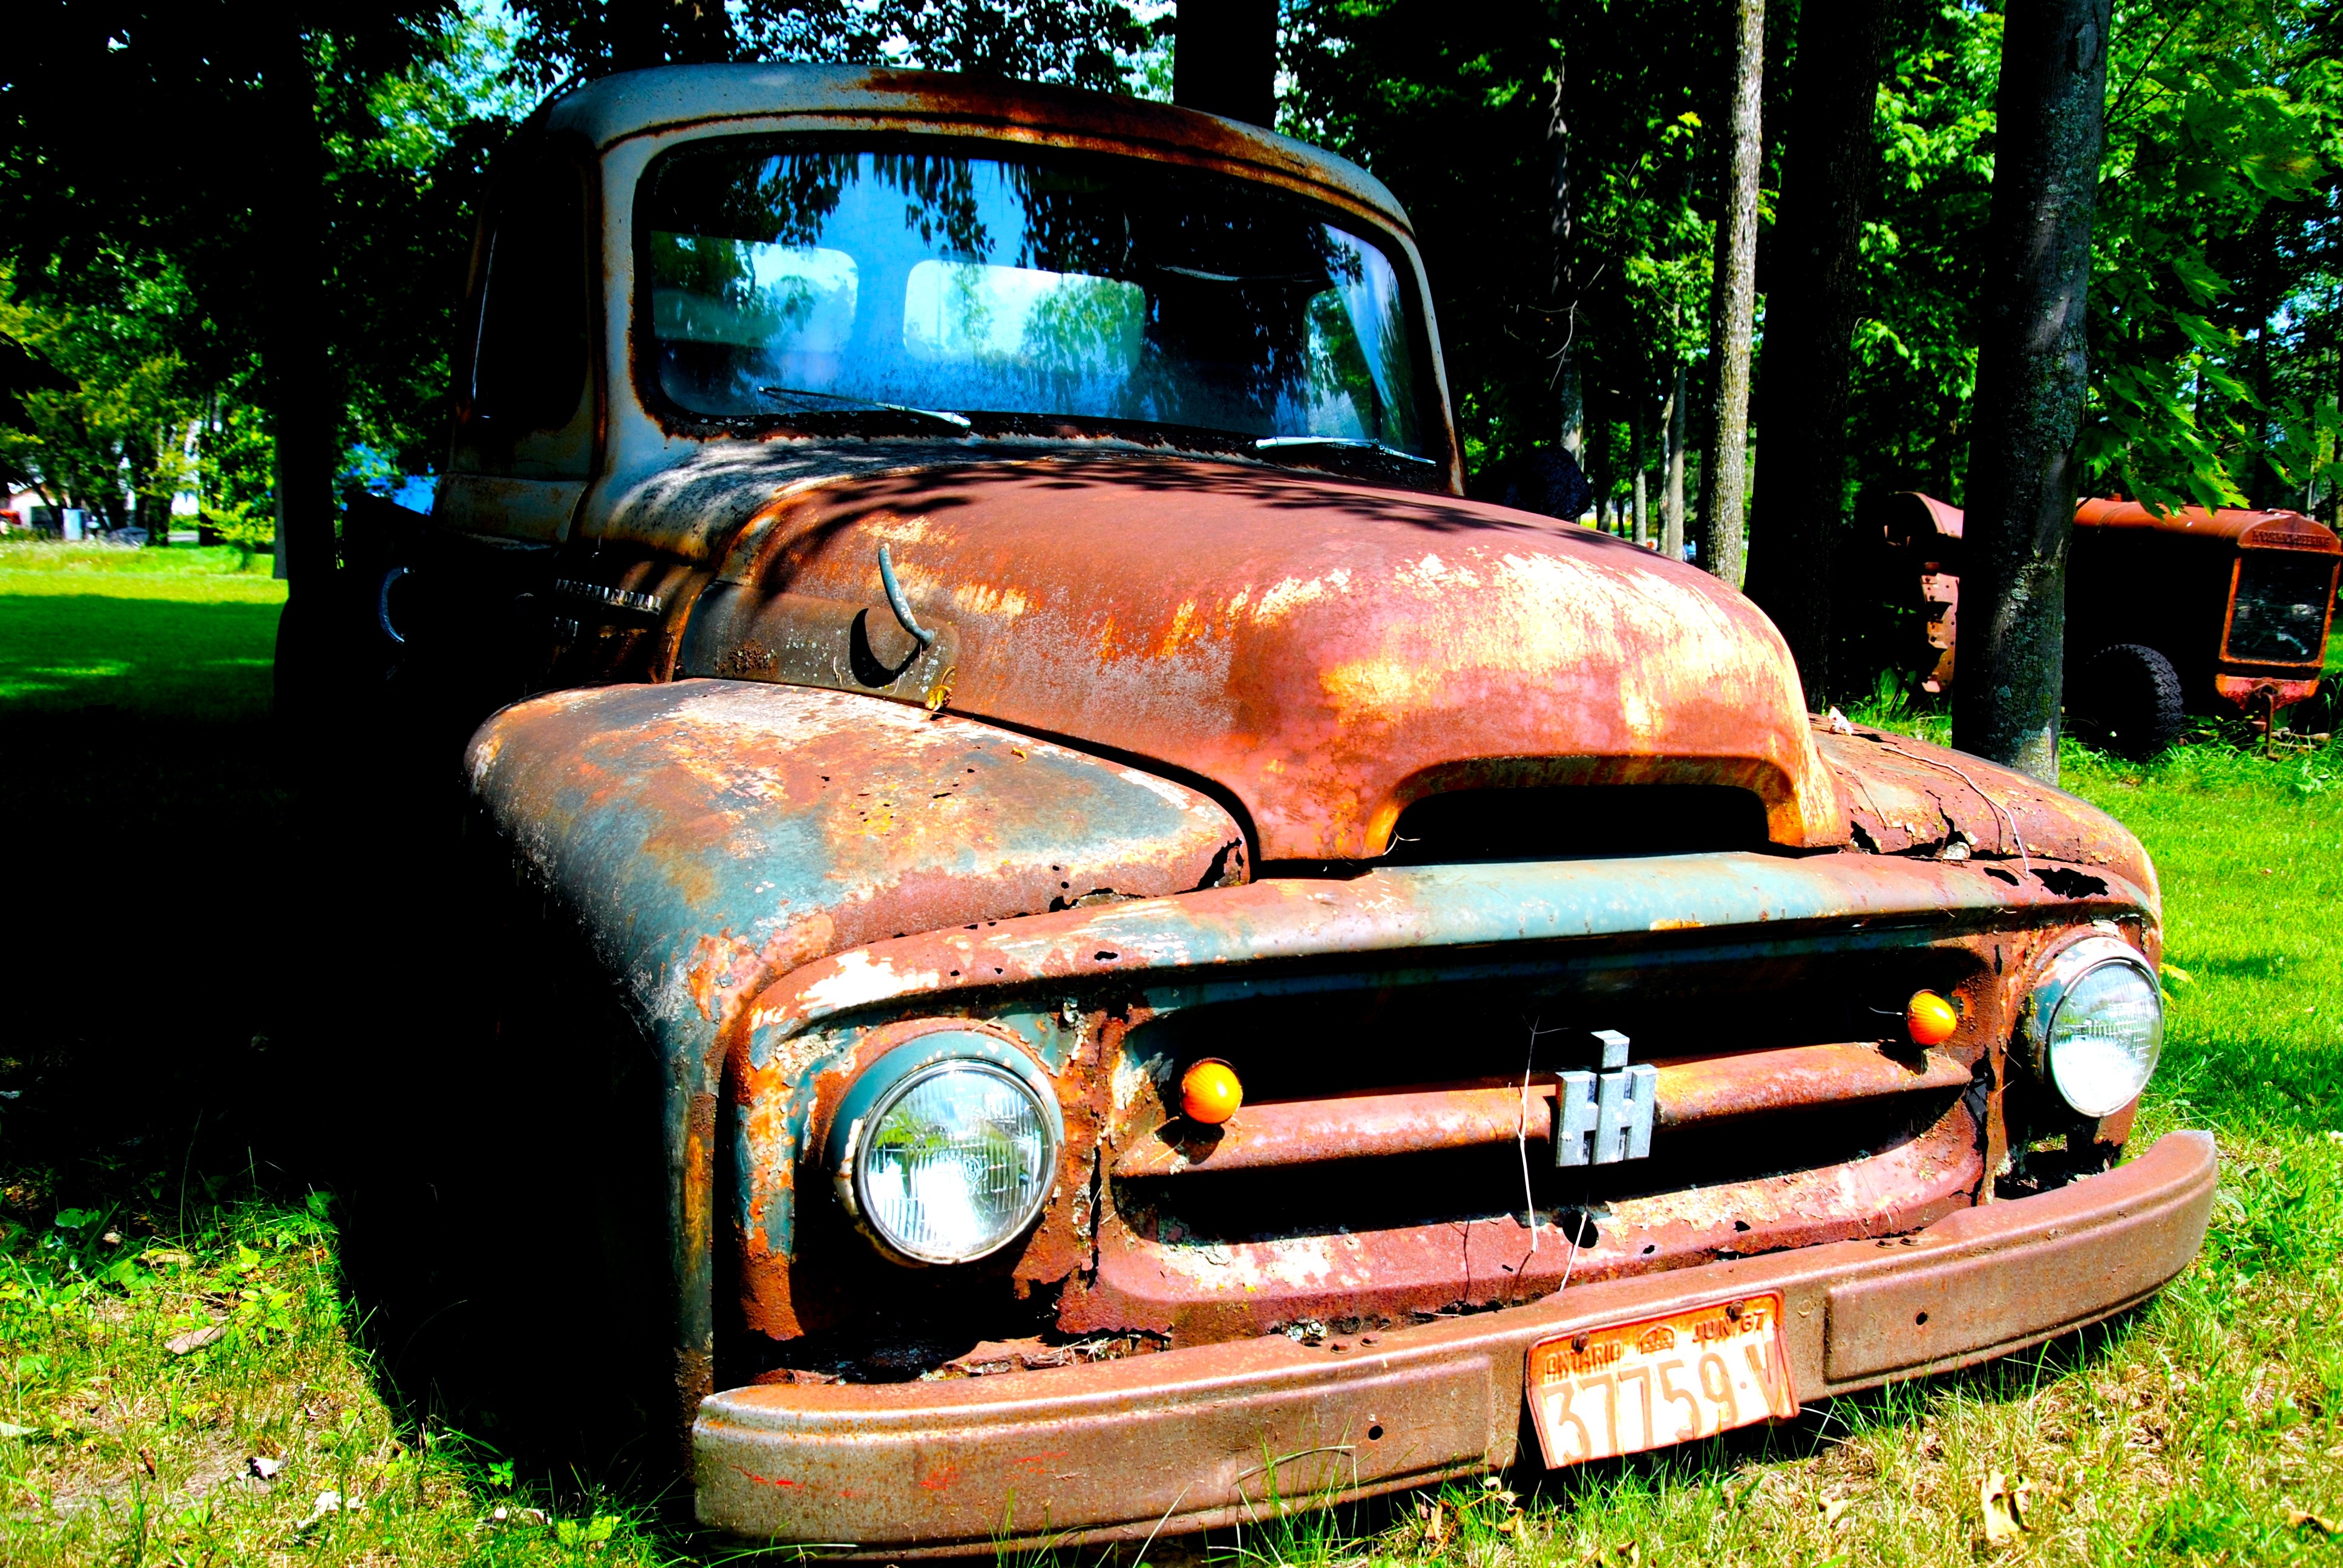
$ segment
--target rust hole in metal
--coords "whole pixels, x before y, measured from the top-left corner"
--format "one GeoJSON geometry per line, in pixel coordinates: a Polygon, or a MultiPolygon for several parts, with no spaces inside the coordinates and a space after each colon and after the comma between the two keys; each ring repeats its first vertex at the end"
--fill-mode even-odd
{"type": "Polygon", "coordinates": [[[1383,1434],[1383,1427],[1380,1424],[1371,1424],[1367,1432],[1367,1436],[1370,1442],[1380,1441],[1383,1434]]]}
{"type": "Polygon", "coordinates": [[[1107,962],[1115,960],[1120,957],[1118,952],[1111,950],[1101,950],[1094,953],[1095,961],[1107,962]]]}
{"type": "Polygon", "coordinates": [[[1987,867],[1984,869],[1986,875],[2012,886],[2018,885],[2019,879],[2013,873],[1996,867],[1987,867]]]}
{"type": "Polygon", "coordinates": [[[2101,878],[2065,868],[2036,868],[2032,874],[2050,891],[2061,897],[2071,898],[2105,895],[2108,891],[2107,882],[2101,878]]]}
{"type": "Polygon", "coordinates": [[[1916,1313],[1915,1321],[1916,1326],[1924,1325],[1928,1322],[1929,1316],[1928,1312],[1924,1310],[1916,1313]]]}

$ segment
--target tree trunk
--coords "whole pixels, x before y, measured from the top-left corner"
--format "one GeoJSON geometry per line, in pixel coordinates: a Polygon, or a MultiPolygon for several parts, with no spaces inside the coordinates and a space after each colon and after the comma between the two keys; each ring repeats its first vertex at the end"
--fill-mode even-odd
{"type": "Polygon", "coordinates": [[[1557,434],[1563,450],[1584,468],[1585,409],[1577,357],[1577,289],[1574,275],[1574,235],[1565,95],[1566,56],[1557,56],[1553,96],[1545,133],[1549,161],[1549,220],[1552,263],[1548,298],[1559,340],[1554,380],[1557,403],[1557,434]]]}
{"type": "Polygon", "coordinates": [[[1650,514],[1648,483],[1649,386],[1646,377],[1635,390],[1630,404],[1630,427],[1631,458],[1634,468],[1632,508],[1632,539],[1638,547],[1650,543],[1650,514]]]}
{"type": "Polygon", "coordinates": [[[1178,0],[1173,68],[1174,102],[1180,106],[1265,127],[1274,126],[1279,0],[1178,0]]]}
{"type": "Polygon", "coordinates": [[[1590,482],[1598,529],[1608,531],[1616,514],[1614,500],[1615,477],[1609,457],[1609,397],[1598,385],[1593,396],[1587,398],[1582,435],[1582,463],[1590,482]]]}
{"type": "Polygon", "coordinates": [[[174,427],[166,422],[153,435],[143,435],[125,447],[131,477],[133,501],[132,525],[147,531],[147,548],[168,547],[174,494],[163,487],[165,467],[177,456],[173,450],[174,427]]]}
{"type": "Polygon", "coordinates": [[[1701,480],[1701,566],[1737,588],[1745,568],[1744,498],[1759,175],[1762,156],[1761,99],[1764,58],[1764,0],[1735,0],[1735,84],[1730,111],[1730,163],[1725,201],[1717,226],[1710,341],[1713,396],[1709,438],[1701,480]]]}
{"type": "Polygon", "coordinates": [[[297,23],[280,15],[271,25],[263,86],[272,129],[271,166],[259,206],[270,300],[262,352],[279,475],[280,559],[297,597],[330,577],[335,560],[333,481],[338,464],[338,438],[324,317],[322,206],[324,156],[317,117],[315,77],[297,23]]]}
{"type": "Polygon", "coordinates": [[[2096,189],[2101,156],[2109,0],[2029,0],[2012,5],[2006,19],[1997,104],[1997,143],[1982,298],[1985,304],[1967,484],[1960,658],[1954,733],[1958,746],[2055,783],[2063,664],[2065,573],[2078,480],[2074,457],[2087,388],[2085,323],[2096,189]]]}
{"type": "Polygon", "coordinates": [[[1805,0],[1801,16],[1780,226],[1771,256],[1765,366],[1767,449],[1779,457],[1752,510],[1747,591],[1781,629],[1796,661],[1809,708],[1827,702],[1835,558],[1844,530],[1854,329],[1861,310],[1859,245],[1863,203],[1878,177],[1874,106],[1884,59],[1885,8],[1869,0],[1805,0]]]}
{"type": "Polygon", "coordinates": [[[1681,360],[1674,367],[1673,387],[1664,404],[1662,417],[1666,446],[1666,464],[1662,501],[1662,551],[1672,560],[1682,562],[1684,540],[1687,421],[1688,417],[1688,373],[1681,360]]]}
{"type": "Polygon", "coordinates": [[[625,71],[649,68],[667,63],[666,19],[673,0],[604,0],[600,6],[600,45],[608,71],[625,71]]]}

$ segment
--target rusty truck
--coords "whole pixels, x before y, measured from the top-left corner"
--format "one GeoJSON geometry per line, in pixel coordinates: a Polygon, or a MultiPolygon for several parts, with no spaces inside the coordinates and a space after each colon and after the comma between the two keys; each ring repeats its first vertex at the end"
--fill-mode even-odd
{"type": "Polygon", "coordinates": [[[488,1242],[538,1271],[526,1320],[474,1331],[517,1353],[564,1320],[596,1334],[562,1374],[589,1389],[618,1345],[617,1292],[643,1296],[690,1467],[698,1517],[722,1532],[881,1559],[1186,1532],[1523,1463],[1574,1464],[1782,1419],[1841,1393],[1976,1363],[2109,1317],[2157,1292],[2200,1247],[2217,1176],[2208,1136],[2130,1137],[2163,1039],[2157,875],[2134,835],[2077,799],[1970,756],[1810,714],[1784,639],[1751,602],[1701,571],[1587,529],[1468,498],[1430,292],[1406,213],[1368,172],[1292,138],[1176,107],[1062,89],[881,70],[727,65],[612,75],[553,99],[502,153],[470,272],[450,464],[428,518],[351,552],[352,606],[436,777],[453,778],[520,924],[499,926],[485,1053],[464,1063],[483,1151],[537,1130],[553,1191],[488,1242]],[[654,1235],[645,1266],[589,1287],[599,1192],[622,1186],[654,1235]],[[643,1161],[543,1108],[590,1078],[642,1134],[643,1161]],[[593,1029],[548,1023],[591,995],[609,1001],[593,1029]]]}

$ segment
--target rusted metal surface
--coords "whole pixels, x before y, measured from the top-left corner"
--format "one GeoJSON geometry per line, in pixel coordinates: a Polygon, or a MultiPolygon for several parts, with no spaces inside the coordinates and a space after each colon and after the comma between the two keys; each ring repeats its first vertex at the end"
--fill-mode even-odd
{"type": "Polygon", "coordinates": [[[2186,647],[2164,628],[2131,638],[2158,647],[2198,689],[2191,694],[2200,707],[2207,695],[2248,716],[2265,719],[2315,694],[2321,679],[2332,618],[2338,557],[2343,557],[2343,539],[2312,518],[2292,512],[2185,508],[2159,515],[2137,502],[2088,500],[2077,512],[2077,557],[2087,575],[2106,575],[2094,558],[2116,561],[2137,557],[2136,574],[2191,582],[2190,602],[2169,606],[2150,602],[2144,613],[2185,625],[2186,647]],[[2233,649],[2232,630],[2245,573],[2262,550],[2327,563],[2324,605],[2315,645],[2299,659],[2281,663],[2256,662],[2233,649]]]}
{"type": "Polygon", "coordinates": [[[1779,637],[1755,608],[1706,575],[1597,534],[1477,503],[1192,459],[1101,458],[980,464],[807,486],[761,512],[733,545],[683,643],[680,668],[690,674],[829,681],[823,668],[853,662],[835,617],[886,608],[877,549],[886,543],[919,620],[954,639],[953,710],[1137,755],[1177,776],[1212,780],[1243,808],[1263,860],[1353,859],[1383,852],[1403,807],[1433,790],[1494,785],[1672,782],[1738,786],[1763,799],[1775,842],[1805,848],[1845,842],[1845,817],[1807,735],[1796,676],[1779,637]]]}
{"type": "Polygon", "coordinates": [[[887,72],[741,66],[659,70],[591,84],[554,105],[539,129],[598,148],[601,289],[593,480],[583,490],[484,480],[446,521],[538,544],[548,565],[522,613],[552,628],[535,678],[572,689],[506,710],[474,738],[471,788],[526,870],[583,930],[662,1059],[681,1389],[755,1380],[702,1408],[702,1514],[742,1533],[911,1553],[1176,1529],[1232,1518],[1268,1493],[1366,1493],[1503,1462],[1517,1432],[1523,1347],[1545,1332],[1731,1291],[1785,1289],[1804,1395],[1975,1358],[2100,1314],[2168,1278],[2201,1234],[2210,1151],[2179,1143],[2066,1194],[1997,1203],[1996,1182],[2046,1138],[2111,1148],[2126,1118],[2077,1125],[2008,1062],[2014,1007],[2046,948],[2091,923],[2157,955],[2155,875],[2130,835],[2076,800],[1978,761],[1880,734],[1814,734],[1788,653],[1762,614],[1704,574],[1583,530],[1464,499],[1429,306],[1422,317],[1448,451],[1431,494],[1240,460],[1197,432],[1141,436],[1036,417],[981,437],[813,438],[789,424],[693,422],[646,402],[634,184],[656,156],[697,136],[913,134],[1144,157],[1263,181],[1353,216],[1424,285],[1404,216],[1371,176],[1267,133],[1133,101],[887,72]],[[980,1263],[909,1270],[856,1232],[833,1195],[830,1133],[858,1071],[941,1030],[1023,1055],[1055,1093],[1066,1141],[1034,1228],[980,1263]],[[1765,815],[1725,852],[1378,868],[1411,801],[1476,788],[1719,785],[1765,815]],[[1659,1061],[1661,1114],[1648,1160],[1534,1178],[1503,1145],[1548,1131],[1542,1100],[1492,1070],[1520,1061],[1512,1001],[1594,1029],[1639,1008],[1640,1062],[1659,1061]],[[1210,1150],[1161,1136],[1197,1040],[1282,1089],[1245,1107],[1210,1150]],[[1896,1053],[1865,1041],[1923,982],[1956,999],[1962,1022],[1939,1050],[1896,1053]],[[1372,1216],[1308,1206],[1309,1183],[1375,1172],[1389,1201],[1372,1216]],[[1391,1060],[1440,1064],[1411,1078],[1369,1065],[1353,1022],[1404,1013],[1391,1060]],[[1696,1033],[1666,1005],[1696,990],[1734,1028],[1696,1033]],[[1259,1028],[1272,1003],[1322,1028],[1259,1028]]]}
{"type": "MultiPolygon", "coordinates": [[[[567,691],[508,709],[480,729],[466,758],[473,794],[528,870],[569,907],[666,1060],[673,1241],[684,1308],[684,1352],[704,1356],[711,1344],[718,1091],[728,1040],[743,1020],[742,1004],[776,978],[821,956],[897,934],[1125,897],[1170,893],[1244,875],[1244,849],[1234,823],[1204,796],[1041,741],[876,699],[807,689],[689,681],[567,691]]],[[[760,1114],[787,1117],[785,1101],[761,1102],[760,1114]]]]}
{"type": "Polygon", "coordinates": [[[1879,518],[1887,545],[1900,561],[1917,568],[1922,600],[1927,615],[1926,639],[1938,657],[1923,678],[1923,689],[1936,693],[1949,691],[1955,675],[1964,517],[1960,508],[1916,491],[1897,493],[1882,503],[1879,518]]]}
{"type": "Polygon", "coordinates": [[[2133,1162],[2049,1194],[1959,1211],[1908,1236],[1838,1243],[1572,1287],[1533,1305],[1302,1344],[1282,1334],[1080,1366],[948,1382],[732,1390],[707,1402],[695,1430],[697,1505],[704,1523],[759,1540],[850,1543],[854,1554],[888,1558],[1129,1539],[1234,1523],[1508,1464],[1517,1451],[1523,1355],[1536,1340],[1763,1291],[1783,1292],[1794,1397],[1810,1402],[1903,1376],[1972,1364],[2105,1317],[2150,1294],[2184,1268],[2203,1241],[2217,1174],[2209,1136],[2171,1134],[2133,1162]]]}
{"type": "MultiPolygon", "coordinates": [[[[2265,716],[2316,694],[2330,627],[2322,623],[2316,654],[2289,668],[2230,657],[2229,636],[2245,557],[2264,549],[2331,558],[2343,556],[2343,539],[2318,521],[2295,512],[2186,508],[2160,511],[2137,501],[2087,498],[2077,506],[2067,588],[2068,658],[2078,661],[2113,644],[2141,644],[2160,652],[2181,677],[2190,706],[2203,711],[2217,701],[2252,716],[2265,716]]],[[[1931,691],[1949,690],[1955,668],[1964,516],[1960,509],[1916,491],[1882,498],[1873,508],[1899,577],[1916,575],[1928,616],[1927,641],[1940,655],[1923,684],[1931,691]]],[[[2330,570],[2326,598],[2330,622],[2336,578],[2330,570]]]]}
{"type": "MultiPolygon", "coordinates": [[[[1292,879],[919,934],[842,951],[780,977],[749,1009],[732,1080],[746,1141],[739,1154],[742,1316],[791,1333],[850,1320],[869,1292],[900,1292],[902,1276],[851,1236],[817,1245],[801,1225],[792,1240],[768,1221],[856,1068],[906,1031],[979,1019],[1057,1072],[1070,1137],[1067,1181],[1014,1274],[1021,1289],[1064,1284],[1059,1325],[1065,1332],[1146,1329],[1192,1340],[1328,1311],[1328,1298],[1262,1293],[1233,1308],[1208,1293],[1075,1278],[1107,1251],[1115,1202],[1093,1201],[1090,1138],[1106,1138],[1112,1158],[1156,1141],[1177,1065],[1141,1042],[1152,1024],[1228,999],[1257,1003],[1287,989],[1337,1005],[1345,987],[1483,986],[1568,972],[1599,987],[1655,985],[1684,956],[1760,970],[1796,965],[1798,952],[1887,953],[1931,941],[1962,953],[1964,1030],[1925,1070],[1940,1095],[1974,1077],[1986,1081],[1984,1119],[1936,1124],[1945,1144],[1892,1159],[1858,1203],[1790,1179],[1751,1198],[1711,1193],[1666,1236],[1636,1237],[1666,1264],[1751,1242],[1752,1204],[1796,1215],[1805,1229],[1766,1233],[1767,1244],[1787,1245],[1903,1222],[1934,1203],[1966,1203],[2006,1152],[1998,1105],[1999,1042],[2007,1033],[2010,998],[2049,931],[2095,920],[2114,921],[2151,951],[2159,937],[2142,890],[2101,871],[2097,893],[2056,893],[2039,879],[1991,876],[1983,863],[1846,853],[1796,859],[1751,853],[1466,867],[1393,868],[1346,880],[1292,879]],[[785,1117],[756,1110],[766,1100],[792,1108],[785,1117]]],[[[1515,1287],[1502,1270],[1460,1272],[1455,1227],[1443,1222],[1374,1239],[1372,1274],[1413,1311],[1515,1287]]],[[[1706,1110],[1725,1110],[1723,1081],[1737,1077],[1742,1102],[1759,1114],[1805,1092],[1795,1081],[1713,1068],[1706,1110]]],[[[1529,1236],[1505,1219],[1473,1256],[1505,1257],[1529,1236]]],[[[1551,1289],[1558,1274],[1530,1273],[1521,1289],[1551,1289]]]]}
{"type": "Polygon", "coordinates": [[[935,1009],[983,1008],[986,991],[1029,983],[1148,978],[1149,970],[1199,970],[1324,955],[1430,955],[1499,943],[1558,943],[1578,939],[1709,932],[1725,940],[1752,926],[1784,934],[1803,926],[1846,940],[1874,924],[1944,931],[2108,919],[2153,932],[2156,909],[2148,893],[2111,867],[2093,867],[2104,887],[2074,894],[2055,892],[2037,878],[2003,880],[1976,862],[1852,854],[1797,858],[1725,853],[1602,860],[1387,869],[1343,880],[1280,878],[1173,899],[1156,899],[878,942],[809,963],[778,980],[755,1000],[750,1027],[772,1041],[846,1010],[909,1005],[935,1009]]]}
{"type": "MultiPolygon", "coordinates": [[[[1909,1231],[1970,1204],[1985,1175],[1976,1119],[1956,1101],[1917,1136],[1870,1155],[1745,1181],[1611,1197],[1597,1204],[1596,1240],[1574,1247],[1550,1219],[1536,1231],[1515,1213],[1383,1230],[1262,1239],[1195,1233],[1176,1217],[1143,1208],[1111,1210],[1099,1225],[1097,1273],[1070,1285],[1059,1321],[1071,1333],[1111,1326],[1159,1332],[1179,1346],[1257,1334],[1298,1322],[1347,1321],[1386,1325],[1461,1306],[1481,1308],[1534,1300],[1559,1289],[1564,1277],[1589,1282],[1694,1266],[1725,1253],[1759,1253],[1909,1231]]],[[[1794,1165],[1801,1156],[1784,1151],[1780,1161],[1794,1165]]]]}
{"type": "Polygon", "coordinates": [[[2223,509],[2216,511],[2191,506],[2158,513],[2139,501],[2088,498],[2078,504],[2075,523],[2078,528],[2138,531],[2252,543],[2265,547],[2301,548],[2322,554],[2343,553],[2343,544],[2324,526],[2297,512],[2277,510],[2223,509]]]}
{"type": "MultiPolygon", "coordinates": [[[[1214,1130],[1175,1118],[1123,1151],[1112,1169],[1118,1178],[1136,1178],[1376,1157],[1491,1145],[1552,1144],[1554,1085],[1550,1074],[1542,1081],[1350,1093],[1329,1099],[1249,1103],[1214,1130]]],[[[1973,1075],[1969,1065],[1936,1050],[1892,1056],[1873,1042],[1852,1041],[1657,1062],[1656,1124],[1670,1130],[1775,1111],[1967,1086],[1973,1075]]]]}
{"type": "Polygon", "coordinates": [[[1882,854],[1975,863],[1985,875],[2039,884],[2058,896],[2088,894],[2089,886],[2059,867],[2106,870],[2142,891],[2154,908],[2159,896],[2153,866],[2136,837],[2112,818],[2072,795],[1983,759],[1862,725],[1836,734],[1820,719],[1815,721],[1818,749],[1845,793],[1857,845],[1882,854]]]}

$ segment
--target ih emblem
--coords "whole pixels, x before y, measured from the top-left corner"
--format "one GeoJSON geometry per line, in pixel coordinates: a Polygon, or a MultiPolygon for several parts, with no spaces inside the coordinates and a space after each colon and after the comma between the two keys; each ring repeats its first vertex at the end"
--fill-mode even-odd
{"type": "Polygon", "coordinates": [[[1648,1157],[1654,1122],[1656,1070],[1649,1064],[1628,1065],[1629,1040],[1623,1032],[1604,1030],[1592,1031],[1601,1049],[1602,1070],[1570,1070],[1558,1073],[1555,1098],[1555,1164],[1563,1167],[1610,1163],[1648,1157]]]}

